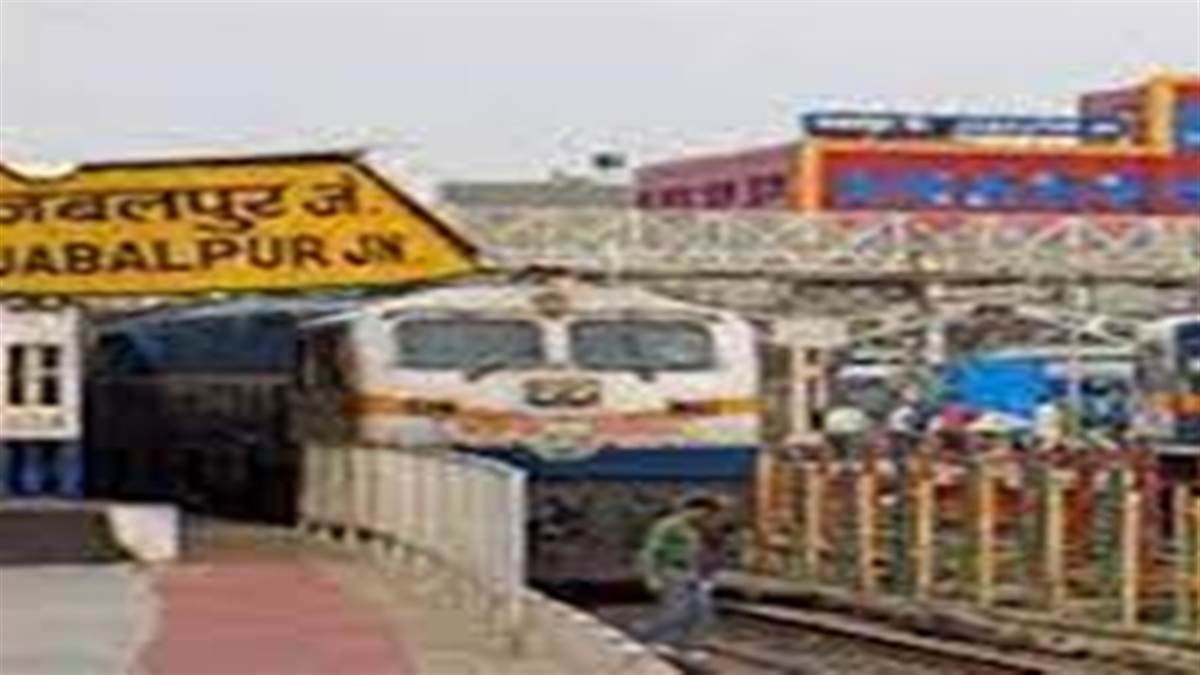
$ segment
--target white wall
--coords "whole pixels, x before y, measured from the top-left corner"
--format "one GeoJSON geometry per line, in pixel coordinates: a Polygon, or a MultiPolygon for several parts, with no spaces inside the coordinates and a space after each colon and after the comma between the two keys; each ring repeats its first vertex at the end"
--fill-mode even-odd
{"type": "Polygon", "coordinates": [[[81,317],[77,308],[67,307],[52,309],[24,309],[12,302],[0,299],[0,440],[74,440],[81,435],[82,362],[81,317]],[[9,346],[18,343],[32,343],[53,344],[61,347],[61,401],[57,406],[25,405],[17,408],[10,405],[7,397],[9,372],[8,356],[9,346]]]}

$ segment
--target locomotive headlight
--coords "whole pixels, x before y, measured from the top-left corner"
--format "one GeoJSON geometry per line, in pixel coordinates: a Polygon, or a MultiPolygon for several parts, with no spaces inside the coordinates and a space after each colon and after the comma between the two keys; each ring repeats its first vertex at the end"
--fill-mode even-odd
{"type": "Polygon", "coordinates": [[[545,407],[585,407],[599,404],[601,399],[601,389],[600,382],[590,379],[568,378],[554,378],[550,379],[534,379],[525,383],[525,392],[526,400],[533,405],[545,407]]]}

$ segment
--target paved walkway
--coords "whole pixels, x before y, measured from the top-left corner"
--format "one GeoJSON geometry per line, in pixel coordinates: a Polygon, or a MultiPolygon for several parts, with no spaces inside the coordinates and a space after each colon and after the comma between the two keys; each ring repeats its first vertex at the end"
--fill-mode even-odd
{"type": "Polygon", "coordinates": [[[455,604],[438,582],[329,548],[310,546],[286,532],[223,527],[193,528],[184,562],[157,567],[129,565],[0,568],[0,674],[9,675],[222,675],[240,673],[259,675],[577,675],[578,667],[537,646],[521,657],[512,656],[503,637],[483,625],[475,614],[455,604]]]}
{"type": "Polygon", "coordinates": [[[250,560],[213,564],[182,565],[165,570],[154,583],[163,604],[155,636],[143,652],[139,670],[146,675],[198,675],[228,673],[254,673],[258,675],[361,675],[365,674],[414,675],[413,661],[400,637],[382,614],[346,595],[336,580],[315,565],[301,560],[250,560]]]}
{"type": "Polygon", "coordinates": [[[0,675],[111,675],[129,672],[138,650],[151,633],[156,622],[157,606],[149,577],[130,566],[88,566],[0,567],[0,675]]]}

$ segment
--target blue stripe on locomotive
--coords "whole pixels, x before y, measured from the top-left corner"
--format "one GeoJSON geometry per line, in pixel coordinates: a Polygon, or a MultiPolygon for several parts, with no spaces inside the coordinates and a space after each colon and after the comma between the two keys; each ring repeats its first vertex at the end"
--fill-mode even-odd
{"type": "Polygon", "coordinates": [[[527,471],[531,478],[545,480],[656,481],[735,481],[747,479],[753,473],[757,448],[753,446],[684,447],[633,448],[605,449],[588,458],[570,461],[552,461],[542,460],[528,451],[511,448],[472,448],[463,450],[515,465],[527,471]]]}

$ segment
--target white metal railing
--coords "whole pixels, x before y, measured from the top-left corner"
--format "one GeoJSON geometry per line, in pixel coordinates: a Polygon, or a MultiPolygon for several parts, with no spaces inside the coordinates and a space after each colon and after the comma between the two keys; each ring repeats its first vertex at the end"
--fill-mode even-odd
{"type": "Polygon", "coordinates": [[[490,610],[515,650],[547,651],[570,672],[604,675],[677,675],[678,671],[638,643],[586,613],[550,599],[526,585],[526,473],[502,463],[441,448],[309,446],[304,453],[300,508],[301,526],[314,533],[335,535],[348,544],[379,542],[425,574],[449,576],[456,590],[466,590],[468,604],[490,610]]]}
{"type": "Polygon", "coordinates": [[[305,450],[300,509],[302,522],[307,528],[340,533],[345,537],[374,538],[396,547],[409,559],[426,564],[448,576],[473,597],[499,613],[503,625],[517,636],[525,620],[525,472],[501,463],[440,448],[353,447],[316,447],[305,450]]]}

